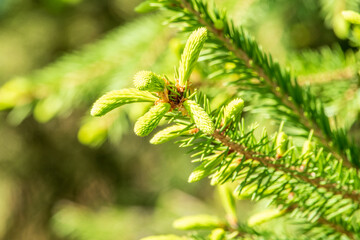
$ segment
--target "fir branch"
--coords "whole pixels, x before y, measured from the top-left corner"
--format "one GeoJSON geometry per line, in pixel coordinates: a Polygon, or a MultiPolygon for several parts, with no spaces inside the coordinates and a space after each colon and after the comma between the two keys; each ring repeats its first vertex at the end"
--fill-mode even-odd
{"type": "Polygon", "coordinates": [[[189,30],[200,26],[205,26],[216,38],[213,42],[218,45],[224,46],[227,50],[231,52],[241,61],[239,67],[242,65],[246,68],[255,70],[256,75],[252,77],[259,78],[261,85],[266,86],[269,92],[278,99],[278,101],[286,107],[290,113],[285,113],[307,131],[314,130],[314,135],[321,143],[329,151],[339,160],[343,160],[343,165],[349,168],[355,167],[359,169],[360,165],[359,159],[360,151],[357,146],[351,143],[343,129],[332,130],[330,126],[329,120],[320,101],[307,90],[300,87],[296,80],[292,78],[290,73],[281,69],[278,63],[273,62],[272,58],[261,51],[257,44],[240,28],[236,27],[233,22],[227,19],[225,14],[221,15],[215,8],[211,11],[208,7],[206,3],[198,0],[175,0],[171,1],[164,1],[167,8],[174,11],[181,12],[181,15],[174,19],[173,22],[182,22],[187,23],[189,30]],[[221,21],[223,25],[220,29],[216,27],[214,21],[221,21]]]}
{"type": "Polygon", "coordinates": [[[236,152],[245,157],[245,158],[240,160],[243,161],[251,159],[259,162],[265,166],[269,168],[273,168],[279,171],[281,171],[295,178],[314,186],[318,189],[320,188],[324,188],[335,195],[340,195],[344,198],[347,198],[359,203],[360,203],[360,194],[355,191],[349,192],[345,189],[339,189],[339,186],[335,183],[322,183],[328,181],[318,177],[312,177],[305,173],[298,171],[294,168],[290,168],[281,164],[277,163],[278,159],[256,152],[249,150],[245,147],[234,142],[228,137],[218,130],[216,130],[212,135],[216,140],[220,141],[223,145],[227,146],[232,150],[236,152]]]}
{"type": "MultiPolygon", "coordinates": [[[[311,153],[318,152],[316,157],[307,158],[307,152],[297,155],[291,145],[281,158],[275,158],[278,146],[276,135],[273,140],[269,140],[265,131],[259,141],[254,136],[254,128],[245,133],[243,122],[239,124],[239,119],[235,119],[229,126],[222,126],[224,117],[223,108],[212,113],[217,130],[212,135],[205,135],[201,133],[190,134],[190,138],[180,141],[182,147],[191,147],[193,152],[198,152],[192,155],[201,157],[195,161],[202,162],[192,175],[190,181],[195,181],[207,176],[211,176],[213,184],[220,184],[225,182],[239,180],[238,192],[243,196],[250,196],[254,199],[270,197],[273,202],[286,208],[294,205],[298,206],[295,214],[296,218],[307,218],[309,222],[321,225],[318,220],[328,221],[327,226],[335,231],[328,234],[335,235],[341,234],[349,236],[353,233],[358,233],[359,229],[356,222],[352,223],[348,221],[354,217],[359,206],[360,195],[357,191],[359,184],[358,176],[354,174],[355,170],[343,169],[342,164],[337,162],[330,154],[324,162],[322,152],[312,148],[311,153]]],[[[200,95],[195,98],[206,109],[208,104],[206,100],[200,95]]],[[[192,125],[188,123],[183,123],[188,129],[192,125]]]]}
{"type": "MultiPolygon", "coordinates": [[[[335,231],[336,232],[345,235],[351,239],[355,239],[355,237],[353,233],[347,230],[343,227],[328,220],[326,218],[320,217],[319,219],[318,217],[317,224],[318,222],[319,226],[323,226],[323,225],[327,226],[335,231]]],[[[287,207],[285,211],[287,214],[291,214],[294,210],[298,209],[302,209],[296,204],[294,204],[292,205],[287,207]]]]}
{"type": "MultiPolygon", "coordinates": [[[[304,126],[309,130],[314,129],[314,134],[326,148],[330,150],[333,155],[340,160],[340,159],[344,159],[344,165],[348,167],[354,166],[349,161],[344,153],[338,153],[330,144],[332,139],[328,136],[326,136],[315,121],[306,117],[305,113],[302,108],[295,105],[290,99],[289,95],[280,91],[284,89],[279,90],[279,85],[269,77],[263,68],[258,65],[253,67],[252,59],[248,56],[246,52],[241,49],[236,47],[231,41],[230,39],[226,37],[223,31],[216,29],[214,25],[212,25],[207,22],[201,17],[201,13],[197,11],[191,6],[187,0],[180,0],[185,8],[189,10],[193,14],[197,17],[198,21],[209,29],[219,40],[223,42],[225,47],[230,51],[234,53],[238,58],[244,61],[246,67],[250,68],[254,68],[260,78],[264,79],[266,84],[269,86],[275,96],[280,99],[282,103],[292,110],[299,118],[300,123],[304,126]]],[[[296,81],[294,81],[294,88],[299,88],[299,87],[296,81]]],[[[321,117],[325,120],[324,116],[321,117]]]]}
{"type": "MultiPolygon", "coordinates": [[[[360,196],[358,192],[344,188],[340,183],[344,181],[340,174],[336,179],[331,180],[331,173],[327,170],[330,175],[321,176],[321,160],[318,161],[316,166],[311,167],[307,170],[299,168],[297,163],[304,161],[291,153],[293,150],[289,149],[283,158],[275,158],[276,150],[276,138],[271,141],[267,139],[266,134],[258,141],[253,139],[253,129],[246,133],[243,131],[244,126],[235,127],[235,123],[220,132],[221,121],[216,120],[218,129],[211,136],[196,134],[185,140],[180,141],[182,147],[191,147],[193,151],[198,151],[193,156],[202,155],[199,159],[202,163],[194,172],[199,175],[196,179],[209,175],[214,179],[219,183],[240,180],[239,192],[243,192],[253,198],[261,198],[270,197],[275,204],[285,209],[297,210],[294,215],[298,218],[307,218],[309,222],[316,223],[320,226],[325,225],[334,231],[334,235],[347,235],[350,239],[354,239],[353,234],[360,232],[355,222],[352,225],[349,221],[354,215],[359,206],[360,196]],[[196,138],[198,143],[193,143],[196,138]]],[[[335,159],[326,161],[331,169],[335,159]]],[[[221,114],[215,113],[218,119],[222,118],[221,114]]],[[[346,176],[347,181],[352,180],[346,176]]]]}
{"type": "MultiPolygon", "coordinates": [[[[243,145],[236,142],[217,129],[212,136],[223,145],[229,148],[227,155],[235,152],[240,156],[239,160],[235,159],[236,165],[242,165],[242,162],[249,161],[256,161],[265,166],[267,170],[273,169],[277,172],[282,172],[291,177],[291,179],[296,179],[300,182],[306,183],[313,187],[313,191],[319,191],[319,189],[324,189],[328,192],[332,193],[332,196],[339,195],[342,200],[346,198],[354,202],[354,210],[359,208],[360,194],[354,190],[350,192],[333,182],[331,182],[327,179],[313,176],[294,167],[280,161],[281,160],[270,156],[267,154],[259,152],[255,152],[243,145]]],[[[347,229],[348,223],[341,221],[331,221],[326,217],[330,214],[320,213],[323,206],[320,201],[318,208],[316,206],[314,211],[321,214],[315,219],[319,225],[325,224],[336,232],[347,236],[351,239],[354,239],[353,231],[354,232],[358,231],[354,229],[347,229]]],[[[312,211],[310,209],[315,206],[307,206],[302,202],[286,204],[286,202],[280,200],[278,195],[273,201],[277,203],[277,205],[283,205],[288,206],[285,208],[292,210],[297,209],[310,215],[312,211]]],[[[324,204],[331,200],[331,197],[326,200],[324,204]]],[[[282,190],[283,194],[287,192],[287,191],[282,190]]],[[[250,169],[248,173],[252,174],[250,169]]],[[[326,195],[320,194],[324,197],[326,195]]]]}
{"type": "MultiPolygon", "coordinates": [[[[280,159],[276,157],[277,147],[277,136],[272,140],[268,139],[266,131],[259,141],[254,138],[253,129],[245,133],[243,123],[239,124],[238,119],[228,126],[222,126],[223,110],[214,111],[212,115],[215,120],[217,130],[211,135],[196,134],[187,139],[181,141],[181,147],[191,147],[193,152],[198,152],[192,155],[201,157],[197,160],[202,163],[195,171],[190,181],[197,180],[210,175],[214,184],[239,180],[238,193],[243,192],[254,199],[270,197],[277,205],[281,205],[285,208],[297,204],[296,217],[301,218],[305,217],[312,223],[316,222],[321,226],[318,220],[328,221],[327,226],[336,231],[328,234],[334,235],[343,234],[349,236],[353,233],[358,233],[359,229],[356,224],[348,221],[354,217],[359,206],[360,195],[357,191],[359,182],[354,170],[342,169],[342,165],[329,155],[325,161],[320,157],[325,154],[312,148],[311,153],[318,152],[317,156],[309,160],[303,152],[300,156],[294,152],[294,148],[290,147],[280,159]]],[[[206,107],[206,102],[200,95],[197,99],[206,107]]]]}
{"type": "MultiPolygon", "coordinates": [[[[255,42],[240,28],[235,27],[232,21],[228,21],[224,13],[220,13],[215,9],[209,9],[206,3],[200,0],[149,0],[174,11],[181,12],[169,22],[183,22],[185,31],[204,26],[209,30],[208,51],[202,56],[213,66],[226,63],[233,63],[235,68],[212,72],[213,76],[223,76],[230,73],[243,73],[249,84],[250,92],[258,91],[262,98],[276,100],[267,105],[279,112],[300,128],[308,131],[313,130],[314,134],[331,154],[323,152],[323,148],[312,146],[310,135],[300,155],[292,143],[282,131],[271,140],[265,130],[259,141],[255,136],[253,127],[246,133],[244,129],[244,121],[240,121],[243,101],[237,100],[232,102],[226,107],[211,111],[209,100],[200,92],[183,88],[167,82],[163,92],[158,94],[161,98],[149,112],[139,119],[135,126],[135,132],[142,136],[149,134],[164,116],[171,122],[184,127],[163,131],[155,136],[155,144],[158,135],[161,142],[180,136],[189,136],[180,142],[180,147],[190,147],[200,164],[190,177],[189,181],[195,181],[210,175],[212,185],[233,181],[240,181],[236,190],[241,197],[250,197],[254,199],[270,198],[271,202],[285,209],[293,209],[292,214],[299,219],[306,218],[314,230],[318,224],[324,232],[315,233],[322,237],[329,235],[333,237],[346,236],[352,239],[360,232],[359,222],[357,218],[360,201],[360,180],[357,170],[352,164],[358,165],[359,149],[351,145],[344,130],[332,130],[322,104],[309,90],[301,88],[288,71],[283,71],[278,64],[273,62],[271,56],[264,53],[255,42]],[[136,131],[139,120],[142,131],[136,131]]],[[[189,51],[196,57],[186,61],[185,69],[192,69],[200,52],[199,48],[198,51],[189,51]]],[[[187,74],[184,79],[188,82],[189,70],[184,70],[187,74]]],[[[146,78],[146,86],[154,81],[146,78]]],[[[220,226],[215,224],[211,221],[211,227],[220,226]]],[[[195,226],[193,221],[191,227],[195,226]]]]}

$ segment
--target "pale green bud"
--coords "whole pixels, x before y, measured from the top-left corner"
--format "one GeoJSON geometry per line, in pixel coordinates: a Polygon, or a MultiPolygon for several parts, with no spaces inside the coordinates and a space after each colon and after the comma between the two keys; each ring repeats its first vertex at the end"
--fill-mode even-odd
{"type": "Polygon", "coordinates": [[[169,103],[159,103],[151,108],[146,114],[139,118],[135,124],[134,128],[134,132],[139,136],[146,136],[152,132],[157,126],[164,115],[170,110],[171,106],[169,103]]]}
{"type": "Polygon", "coordinates": [[[165,86],[165,82],[163,78],[154,73],[150,71],[139,71],[134,77],[134,83],[135,87],[139,90],[153,92],[159,92],[163,91],[165,86]]]}
{"type": "Polygon", "coordinates": [[[141,240],[184,240],[184,238],[174,235],[159,235],[157,236],[151,236],[140,239],[141,240]]]}
{"type": "Polygon", "coordinates": [[[353,24],[358,24],[356,25],[360,24],[360,14],[356,12],[349,10],[345,11],[342,11],[342,15],[346,21],[347,21],[353,24]]]}
{"type": "Polygon", "coordinates": [[[306,140],[303,145],[302,152],[303,155],[311,152],[314,148],[313,143],[311,141],[307,140],[306,140]]]}
{"type": "Polygon", "coordinates": [[[209,240],[221,240],[225,239],[225,230],[221,228],[217,228],[213,230],[212,231],[209,238],[211,239],[209,240]]]}
{"type": "Polygon", "coordinates": [[[195,169],[190,175],[188,181],[190,183],[192,183],[200,180],[207,176],[209,173],[210,172],[205,169],[195,169]]]}
{"type": "Polygon", "coordinates": [[[209,215],[197,215],[193,216],[188,216],[178,219],[173,223],[173,227],[176,229],[182,230],[186,230],[207,229],[212,229],[220,227],[222,223],[217,217],[209,215]]]}
{"type": "Polygon", "coordinates": [[[161,144],[171,140],[175,138],[180,135],[180,132],[187,126],[181,125],[174,125],[160,131],[154,135],[152,139],[150,141],[151,144],[161,144]]]}
{"type": "Polygon", "coordinates": [[[242,187],[241,191],[238,196],[240,200],[241,199],[245,199],[251,197],[258,187],[258,185],[254,184],[249,184],[251,185],[247,185],[243,187],[242,187]]]}
{"type": "Polygon", "coordinates": [[[198,128],[203,132],[210,135],[214,133],[215,129],[215,127],[210,117],[209,116],[202,107],[195,102],[191,100],[186,100],[183,104],[183,105],[195,123],[197,127],[198,128]]]}
{"type": "Polygon", "coordinates": [[[207,36],[207,31],[205,27],[203,27],[194,31],[190,36],[186,44],[182,55],[181,58],[179,69],[179,84],[181,87],[185,87],[187,82],[196,63],[198,59],[201,50],[206,40],[207,36]]]}
{"type": "Polygon", "coordinates": [[[242,111],[244,107],[244,101],[240,98],[239,98],[232,100],[224,109],[224,124],[226,124],[232,120],[234,120],[237,116],[241,115],[242,111]]]}
{"type": "Polygon", "coordinates": [[[287,135],[283,132],[279,132],[277,136],[276,141],[275,147],[277,148],[277,157],[282,157],[287,150],[288,140],[288,139],[287,135]]]}
{"type": "Polygon", "coordinates": [[[281,211],[277,209],[269,209],[264,211],[263,211],[254,215],[249,218],[248,223],[249,226],[253,226],[261,224],[270,220],[278,217],[284,214],[285,212],[286,211],[281,211]]]}
{"type": "Polygon", "coordinates": [[[136,89],[122,89],[118,90],[111,91],[107,93],[98,99],[93,105],[91,112],[91,116],[102,116],[112,110],[125,104],[139,102],[154,102],[159,99],[150,93],[145,91],[140,91],[136,89]]]}
{"type": "Polygon", "coordinates": [[[345,39],[348,37],[349,33],[350,24],[339,14],[335,14],[333,18],[332,25],[335,35],[341,39],[345,39]]]}

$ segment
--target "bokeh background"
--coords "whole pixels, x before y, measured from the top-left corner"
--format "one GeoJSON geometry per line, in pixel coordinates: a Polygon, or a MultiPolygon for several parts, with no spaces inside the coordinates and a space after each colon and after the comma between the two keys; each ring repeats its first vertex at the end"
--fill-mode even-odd
{"type": "MultiPolygon", "coordinates": [[[[190,214],[205,213],[224,215],[216,193],[206,180],[191,184],[186,183],[188,176],[196,165],[192,163],[185,149],[180,149],[173,142],[159,146],[150,146],[149,139],[136,137],[132,130],[133,122],[150,106],[138,105],[125,106],[102,118],[89,117],[89,110],[95,99],[110,90],[131,86],[132,76],[139,70],[147,69],[172,76],[186,39],[186,35],[177,33],[176,29],[163,24],[170,13],[153,13],[139,14],[133,10],[142,1],[136,0],[0,0],[0,238],[6,240],[34,240],[57,239],[91,240],[136,239],[153,234],[176,232],[171,226],[172,221],[178,217],[190,214]]],[[[347,9],[359,10],[359,1],[331,0],[316,1],[310,0],[217,0],[217,4],[222,8],[227,9],[236,22],[245,26],[259,41],[265,50],[272,53],[283,65],[291,67],[299,77],[300,84],[312,84],[313,90],[326,102],[329,115],[342,115],[337,124],[353,129],[356,137],[359,102],[356,51],[357,47],[356,32],[340,16],[341,11],[347,9]],[[342,104],[346,100],[354,101],[350,111],[342,104]],[[336,78],[345,80],[336,83],[336,94],[333,85],[336,78]],[[347,99],[340,98],[346,92],[347,99]],[[322,80],[320,85],[314,79],[322,80]]],[[[212,106],[217,107],[237,92],[222,83],[224,79],[206,79],[206,65],[194,71],[193,77],[194,85],[201,86],[213,100],[212,106]]],[[[243,220],[264,206],[240,200],[239,215],[243,220]]],[[[248,121],[255,121],[271,130],[276,128],[275,124],[266,120],[260,115],[245,115],[248,121]]]]}

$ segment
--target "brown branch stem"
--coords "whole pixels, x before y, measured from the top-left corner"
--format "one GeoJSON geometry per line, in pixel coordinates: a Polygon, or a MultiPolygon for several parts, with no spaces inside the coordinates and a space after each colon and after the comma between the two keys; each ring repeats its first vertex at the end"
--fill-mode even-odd
{"type": "Polygon", "coordinates": [[[339,189],[338,185],[334,183],[329,183],[323,184],[326,180],[319,177],[312,177],[305,172],[301,172],[295,169],[290,168],[282,164],[278,163],[277,159],[264,155],[260,153],[254,152],[241,145],[234,142],[228,137],[219,131],[217,129],[212,136],[224,145],[228,147],[232,150],[245,157],[245,159],[252,159],[260,163],[269,168],[273,168],[283,172],[303,182],[305,182],[317,188],[325,188],[329,192],[331,192],[335,195],[340,195],[344,197],[352,200],[358,203],[360,202],[360,194],[354,191],[349,192],[344,189],[339,189]]]}

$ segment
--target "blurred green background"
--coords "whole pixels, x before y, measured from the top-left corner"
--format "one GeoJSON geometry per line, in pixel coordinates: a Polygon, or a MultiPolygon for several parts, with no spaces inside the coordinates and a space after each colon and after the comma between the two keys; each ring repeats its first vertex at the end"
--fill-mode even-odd
{"type": "MultiPolygon", "coordinates": [[[[199,213],[224,214],[215,193],[206,180],[193,184],[188,184],[187,179],[195,165],[191,163],[185,149],[179,149],[176,144],[170,143],[160,146],[150,146],[147,138],[136,137],[132,130],[133,121],[144,112],[148,106],[134,105],[117,110],[103,118],[93,118],[89,116],[89,110],[93,101],[107,91],[131,85],[132,77],[138,70],[149,69],[171,76],[187,37],[162,24],[170,13],[137,14],[134,10],[141,0],[0,0],[0,111],[0,237],[5,240],[86,239],[138,239],[147,235],[174,232],[171,227],[172,221],[180,216],[199,213]]],[[[356,57],[354,51],[358,45],[351,28],[340,16],[341,11],[347,9],[359,10],[359,1],[267,0],[217,0],[220,7],[228,10],[237,23],[244,25],[276,59],[300,75],[299,81],[306,85],[319,73],[324,73],[325,84],[320,85],[314,84],[314,90],[326,102],[330,116],[347,112],[338,123],[348,128],[357,126],[358,92],[352,91],[355,110],[346,112],[338,96],[353,89],[353,84],[357,85],[356,57]],[[348,81],[340,81],[335,95],[327,88],[326,80],[337,77],[348,81]]],[[[218,106],[231,96],[237,93],[222,84],[223,79],[203,79],[206,74],[206,66],[194,72],[194,85],[202,86],[213,100],[213,107],[218,106]]],[[[240,201],[240,217],[244,219],[262,207],[246,201],[240,201]]],[[[270,129],[274,128],[274,123],[265,124],[266,120],[253,115],[246,117],[250,121],[255,120],[270,129]]]]}

